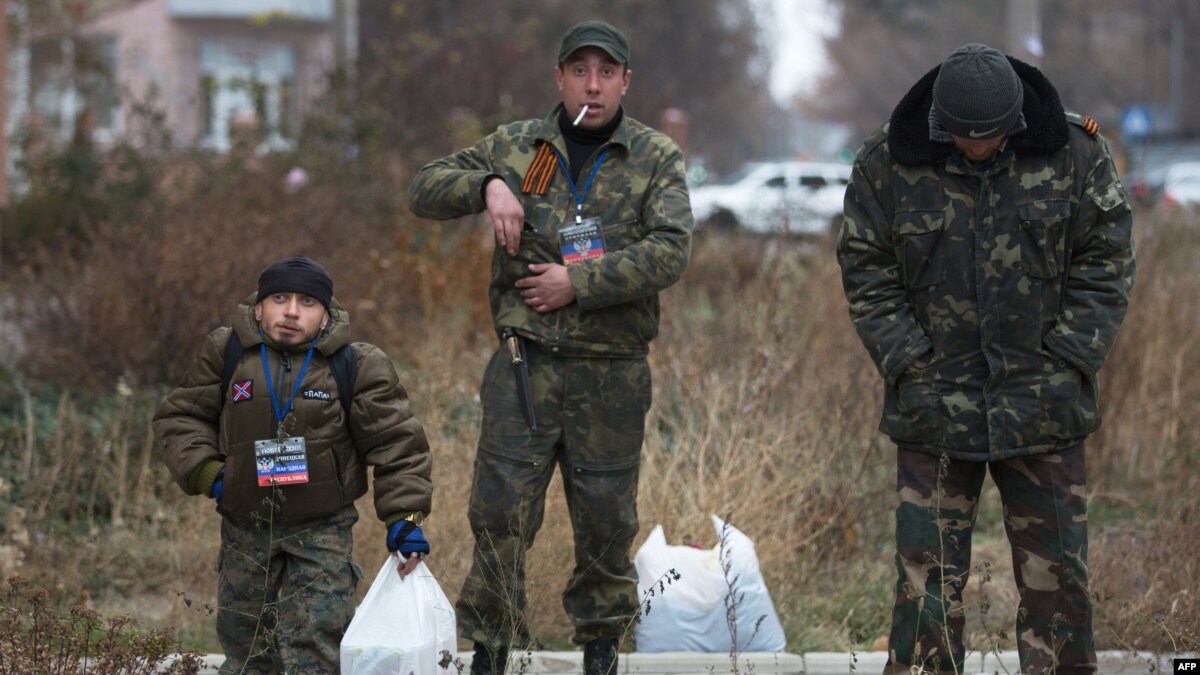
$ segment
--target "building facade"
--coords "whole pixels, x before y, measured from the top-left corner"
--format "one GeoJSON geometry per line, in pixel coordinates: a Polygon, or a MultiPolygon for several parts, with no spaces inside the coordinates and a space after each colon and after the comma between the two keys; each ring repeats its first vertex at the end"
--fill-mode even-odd
{"type": "Polygon", "coordinates": [[[44,127],[48,138],[66,143],[83,133],[100,145],[133,133],[140,122],[139,108],[147,106],[162,113],[175,145],[227,150],[239,128],[252,128],[267,147],[286,147],[297,132],[301,120],[324,90],[327,77],[341,58],[350,59],[355,27],[347,15],[355,10],[354,3],[343,0],[138,0],[116,4],[81,21],[71,36],[30,34],[9,58],[26,71],[17,74],[16,113],[31,125],[44,127]]]}

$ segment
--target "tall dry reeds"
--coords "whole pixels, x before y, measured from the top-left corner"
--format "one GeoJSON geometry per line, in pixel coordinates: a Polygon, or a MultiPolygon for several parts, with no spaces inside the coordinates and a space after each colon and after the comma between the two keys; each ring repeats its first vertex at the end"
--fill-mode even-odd
{"type": "MultiPolygon", "coordinates": [[[[159,624],[179,626],[182,638],[210,649],[218,523],[209,500],[184,498],[163,471],[147,430],[147,418],[202,333],[221,323],[269,259],[301,250],[328,263],[359,337],[375,342],[393,357],[434,447],[434,511],[425,528],[434,548],[428,563],[453,601],[470,564],[471,539],[466,513],[479,420],[478,382],[494,344],[484,302],[491,248],[486,224],[428,224],[397,215],[395,197],[364,188],[354,194],[390,208],[345,203],[342,184],[317,181],[308,193],[289,195],[274,185],[282,167],[258,167],[241,178],[177,196],[164,221],[142,231],[112,230],[85,256],[61,269],[32,264],[9,284],[31,311],[17,312],[32,348],[0,380],[2,465],[0,571],[23,573],[71,600],[82,596],[104,610],[131,605],[159,624]]],[[[644,533],[660,522],[672,541],[716,545],[707,515],[721,513],[752,538],[792,650],[872,649],[887,632],[891,606],[894,451],[876,430],[880,404],[880,381],[849,324],[838,271],[828,244],[699,231],[689,271],[681,283],[664,293],[662,330],[650,354],[655,383],[638,491],[644,533]]],[[[1200,447],[1200,228],[1182,216],[1139,213],[1139,275],[1127,323],[1103,378],[1105,427],[1088,441],[1092,537],[1091,562],[1100,648],[1197,649],[1200,542],[1195,539],[1200,447]]],[[[977,570],[968,594],[968,637],[975,649],[1010,648],[1015,599],[997,499],[985,494],[976,541],[977,570]]],[[[558,598],[573,565],[570,524],[556,477],[541,532],[529,556],[529,628],[545,645],[564,646],[571,632],[558,598]]],[[[382,561],[384,530],[364,498],[355,554],[365,570],[382,561]]]]}

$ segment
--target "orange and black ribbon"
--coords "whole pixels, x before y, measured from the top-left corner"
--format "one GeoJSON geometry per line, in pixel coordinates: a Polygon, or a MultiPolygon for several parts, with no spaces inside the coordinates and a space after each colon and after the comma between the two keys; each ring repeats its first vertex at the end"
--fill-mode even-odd
{"type": "Polygon", "coordinates": [[[1082,126],[1085,132],[1090,136],[1095,136],[1099,130],[1099,125],[1091,115],[1083,115],[1083,124],[1082,126]]]}
{"type": "Polygon", "coordinates": [[[522,193],[527,194],[531,192],[538,195],[544,195],[557,169],[555,154],[552,144],[544,142],[539,147],[531,164],[524,177],[521,189],[522,193]]]}

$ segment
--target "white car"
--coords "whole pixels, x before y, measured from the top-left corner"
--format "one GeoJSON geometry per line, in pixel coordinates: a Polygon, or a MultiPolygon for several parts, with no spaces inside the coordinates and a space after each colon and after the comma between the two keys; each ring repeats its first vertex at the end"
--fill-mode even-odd
{"type": "Polygon", "coordinates": [[[851,173],[851,166],[829,162],[782,161],[750,162],[718,183],[696,187],[690,191],[692,210],[697,224],[725,227],[737,227],[758,232],[812,234],[825,234],[842,214],[845,189],[851,173]]]}
{"type": "Polygon", "coordinates": [[[1174,163],[1167,167],[1164,172],[1162,187],[1162,200],[1165,205],[1194,208],[1200,205],[1200,162],[1194,161],[1174,163]]]}

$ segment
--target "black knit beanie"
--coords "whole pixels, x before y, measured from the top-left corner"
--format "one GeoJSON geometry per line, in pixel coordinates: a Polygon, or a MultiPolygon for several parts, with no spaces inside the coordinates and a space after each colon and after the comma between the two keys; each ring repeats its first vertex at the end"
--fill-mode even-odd
{"type": "Polygon", "coordinates": [[[272,294],[282,292],[303,293],[316,299],[329,311],[333,293],[333,281],[323,266],[304,256],[291,256],[272,263],[259,275],[257,297],[260,301],[272,294]]]}
{"type": "Polygon", "coordinates": [[[992,139],[1008,134],[1019,122],[1023,101],[1023,84],[1006,57],[998,50],[973,42],[958,48],[947,57],[941,66],[933,86],[933,107],[938,119],[945,130],[955,135],[975,139],[992,139]]]}

